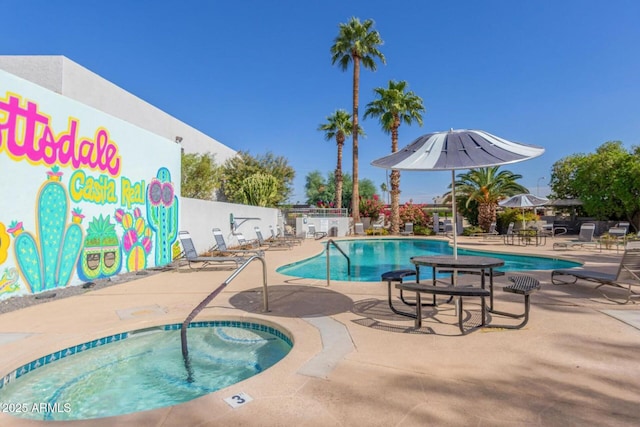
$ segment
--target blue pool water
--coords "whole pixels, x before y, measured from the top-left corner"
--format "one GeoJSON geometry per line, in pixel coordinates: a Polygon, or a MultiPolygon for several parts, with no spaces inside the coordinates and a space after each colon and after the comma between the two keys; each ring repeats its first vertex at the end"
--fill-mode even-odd
{"type": "Polygon", "coordinates": [[[282,359],[292,348],[291,339],[277,329],[260,324],[236,321],[193,322],[188,329],[189,352],[194,372],[194,382],[188,382],[181,351],[180,328],[179,324],[113,335],[59,351],[25,365],[0,380],[0,401],[3,411],[19,417],[44,420],[66,420],[89,419],[124,414],[172,405],[188,401],[231,385],[264,371],[282,359]]]}
{"type": "MultiPolygon", "coordinates": [[[[381,274],[387,271],[401,269],[411,269],[416,267],[409,261],[412,256],[446,255],[453,255],[452,249],[447,241],[422,239],[360,239],[352,240],[336,241],[337,245],[348,255],[351,261],[351,277],[347,273],[347,260],[337,249],[330,245],[330,272],[332,280],[353,281],[380,281],[381,274]]],[[[458,255],[468,255],[489,256],[505,260],[505,265],[497,270],[506,271],[545,270],[578,267],[580,263],[546,257],[536,256],[515,255],[469,250],[458,248],[458,255]]],[[[301,261],[280,267],[276,271],[282,274],[297,277],[319,279],[326,279],[326,250],[320,254],[301,261]]],[[[428,268],[424,268],[420,270],[421,278],[431,278],[432,270],[428,268]]]]}

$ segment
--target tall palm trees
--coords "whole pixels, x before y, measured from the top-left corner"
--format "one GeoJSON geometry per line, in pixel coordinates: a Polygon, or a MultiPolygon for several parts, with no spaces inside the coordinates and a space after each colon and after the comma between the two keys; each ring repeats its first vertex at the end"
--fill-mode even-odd
{"type": "Polygon", "coordinates": [[[335,138],[337,146],[337,164],[335,172],[336,190],[335,197],[336,207],[341,209],[342,205],[343,182],[342,171],[342,156],[344,143],[347,137],[353,134],[353,126],[350,114],[344,110],[339,109],[326,119],[326,123],[319,125],[318,130],[325,132],[325,139],[328,141],[335,138]]]}
{"type": "Polygon", "coordinates": [[[373,29],[374,21],[369,19],[361,23],[358,18],[352,17],[348,22],[339,24],[339,33],[330,49],[332,56],[332,65],[337,63],[344,72],[353,61],[353,101],[352,124],[353,152],[353,171],[352,216],[355,223],[360,220],[359,208],[358,169],[358,131],[359,84],[360,64],[373,71],[377,70],[375,59],[380,60],[384,65],[386,61],[384,55],[377,49],[383,42],[378,32],[373,29]]]}
{"type": "Polygon", "coordinates": [[[528,192],[527,188],[515,182],[523,176],[507,170],[498,172],[499,166],[485,168],[473,169],[466,173],[459,174],[455,182],[456,194],[467,197],[467,206],[472,200],[478,202],[478,223],[486,232],[489,228],[491,223],[496,221],[496,208],[499,201],[515,194],[528,192]]]}
{"type": "MultiPolygon", "coordinates": [[[[398,149],[398,129],[403,122],[410,126],[415,120],[421,127],[423,123],[421,113],[425,111],[422,99],[411,91],[406,91],[407,85],[406,81],[397,82],[392,80],[388,84],[388,88],[379,87],[374,90],[378,98],[368,104],[365,111],[364,118],[369,116],[378,118],[383,130],[391,135],[391,152],[395,153],[398,149]]],[[[391,176],[391,233],[399,233],[400,218],[399,214],[400,172],[392,169],[391,176]]]]}

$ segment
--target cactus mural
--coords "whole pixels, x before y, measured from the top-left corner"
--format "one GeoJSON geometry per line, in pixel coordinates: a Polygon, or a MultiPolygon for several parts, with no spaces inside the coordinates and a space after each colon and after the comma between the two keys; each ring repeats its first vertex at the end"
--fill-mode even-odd
{"type": "Polygon", "coordinates": [[[172,260],[172,245],[176,241],[178,233],[178,212],[179,214],[178,201],[171,179],[170,171],[166,168],[160,168],[157,173],[156,178],[152,179],[148,186],[147,195],[146,208],[149,225],[154,231],[156,235],[155,244],[155,263],[159,266],[169,264],[172,260]]]}
{"type": "Polygon", "coordinates": [[[124,232],[122,239],[122,247],[126,257],[126,265],[127,271],[136,271],[143,270],[147,265],[147,255],[151,252],[152,244],[152,230],[148,226],[142,216],[140,208],[135,208],[132,213],[126,212],[122,209],[117,209],[115,213],[115,220],[122,225],[124,232]]]}
{"type": "Polygon", "coordinates": [[[61,173],[48,174],[48,179],[40,188],[36,203],[36,223],[37,235],[35,236],[30,232],[24,232],[22,224],[16,222],[12,225],[11,230],[14,237],[14,252],[21,275],[30,292],[35,293],[68,285],[79,257],[83,241],[83,230],[77,222],[68,223],[69,209],[69,199],[66,189],[60,182],[61,173]]]}
{"type": "Polygon", "coordinates": [[[120,240],[117,235],[115,229],[115,224],[111,223],[110,216],[103,217],[101,213],[97,218],[95,217],[89,222],[81,258],[77,268],[79,278],[85,281],[88,281],[112,276],[120,272],[122,265],[122,251],[120,245],[120,240]]]}

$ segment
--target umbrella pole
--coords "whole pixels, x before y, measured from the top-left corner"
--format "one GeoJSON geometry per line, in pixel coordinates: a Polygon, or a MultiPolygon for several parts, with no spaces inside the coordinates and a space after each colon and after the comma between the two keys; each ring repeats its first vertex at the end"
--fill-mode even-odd
{"type": "Polygon", "coordinates": [[[453,234],[453,247],[454,259],[458,259],[457,236],[457,223],[456,206],[455,183],[455,170],[452,169],[451,173],[452,175],[452,200],[453,222],[452,226],[453,234]]]}

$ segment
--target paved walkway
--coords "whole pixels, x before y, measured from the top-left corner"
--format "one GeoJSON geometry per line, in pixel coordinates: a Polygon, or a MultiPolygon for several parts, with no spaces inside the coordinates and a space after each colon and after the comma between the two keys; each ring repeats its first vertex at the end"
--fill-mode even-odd
{"type": "MultiPolygon", "coordinates": [[[[392,314],[386,303],[386,283],[330,282],[291,278],[275,273],[275,267],[321,252],[323,241],[308,240],[291,251],[267,251],[270,312],[262,313],[262,264],[252,263],[198,316],[198,320],[222,318],[249,318],[274,323],[290,331],[296,343],[287,358],[263,373],[235,385],[181,405],[112,418],[69,423],[74,426],[422,426],[503,426],[522,425],[557,426],[635,426],[640,424],[640,318],[637,304],[620,306],[603,299],[591,284],[551,286],[549,272],[536,272],[544,287],[532,296],[531,321],[521,330],[482,329],[461,337],[452,304],[426,313],[422,329],[416,330],[411,319],[392,314]],[[235,409],[222,400],[242,391],[254,400],[235,409]]],[[[44,354],[110,334],[162,324],[182,322],[189,312],[232,272],[228,271],[167,272],[0,315],[0,376],[44,354]]],[[[588,267],[614,272],[620,258],[614,251],[553,251],[551,239],[544,247],[510,247],[480,238],[460,238],[460,246],[511,252],[548,254],[584,261],[588,267]]],[[[497,291],[496,301],[501,309],[522,309],[521,297],[497,291]]],[[[52,424],[19,419],[0,413],[0,426],[36,426],[52,424]]],[[[478,308],[465,302],[466,310],[478,308]]]]}

